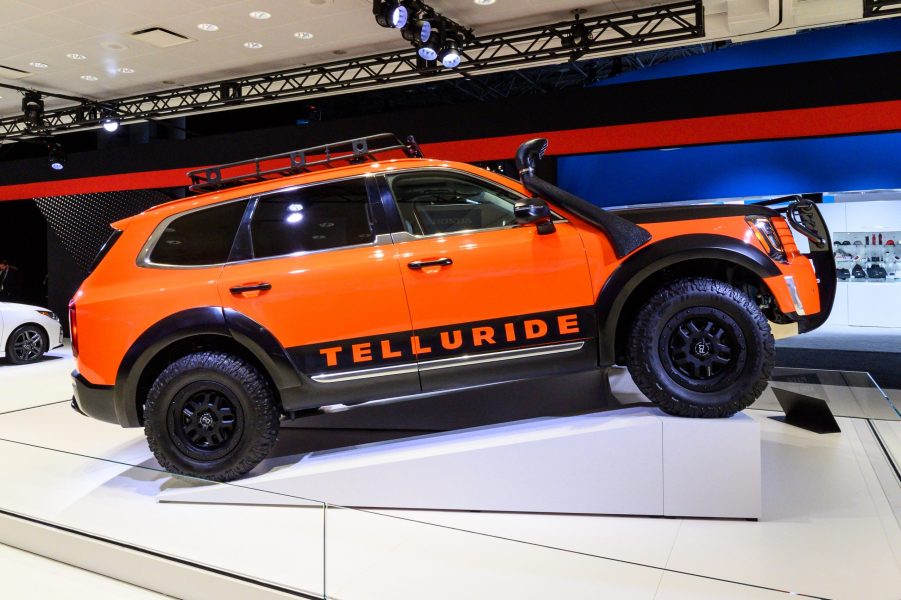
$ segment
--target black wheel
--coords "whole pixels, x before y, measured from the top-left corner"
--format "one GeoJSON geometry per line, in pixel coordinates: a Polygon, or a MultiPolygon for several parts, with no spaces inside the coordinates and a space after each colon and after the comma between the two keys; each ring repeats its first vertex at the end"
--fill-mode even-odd
{"type": "Polygon", "coordinates": [[[774,339],[766,318],[756,304],[737,288],[713,279],[697,278],[676,281],[660,289],[640,311],[634,323],[629,343],[628,368],[639,389],[665,412],[676,415],[694,417],[727,417],[751,405],[764,390],[774,364],[775,350],[774,339]]]}
{"type": "Polygon", "coordinates": [[[41,359],[48,347],[48,343],[46,335],[42,328],[36,325],[25,324],[14,330],[8,339],[6,349],[6,355],[9,362],[13,364],[26,364],[33,363],[41,359]]]}
{"type": "Polygon", "coordinates": [[[151,450],[161,466],[171,472],[218,481],[232,480],[248,472],[267,456],[276,441],[279,427],[279,416],[272,389],[268,381],[254,366],[235,356],[217,352],[202,352],[182,357],[167,367],[155,381],[148,395],[145,411],[145,433],[151,450]]]}

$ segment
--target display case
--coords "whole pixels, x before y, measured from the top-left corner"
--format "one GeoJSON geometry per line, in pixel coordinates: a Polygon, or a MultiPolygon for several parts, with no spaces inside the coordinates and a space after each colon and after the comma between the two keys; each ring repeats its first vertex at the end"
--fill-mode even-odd
{"type": "Polygon", "coordinates": [[[885,231],[865,233],[861,232],[843,232],[837,231],[833,234],[833,247],[836,263],[836,275],[839,281],[856,282],[876,281],[883,282],[901,282],[901,231],[885,231]]]}

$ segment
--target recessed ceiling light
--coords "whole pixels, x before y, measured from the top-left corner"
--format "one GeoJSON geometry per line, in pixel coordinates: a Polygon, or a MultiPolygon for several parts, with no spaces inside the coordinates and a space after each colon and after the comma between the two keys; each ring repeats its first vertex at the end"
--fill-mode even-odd
{"type": "Polygon", "coordinates": [[[486,6],[494,4],[497,0],[474,0],[474,3],[481,6],[486,6]]]}
{"type": "Polygon", "coordinates": [[[262,43],[253,41],[251,41],[243,43],[243,46],[249,49],[259,49],[263,47],[262,43]]]}
{"type": "Polygon", "coordinates": [[[117,69],[118,72],[124,74],[132,74],[136,72],[133,68],[125,67],[121,67],[117,69]]]}
{"type": "Polygon", "coordinates": [[[271,18],[271,14],[265,11],[253,11],[248,14],[251,18],[259,20],[263,20],[271,18]]]}
{"type": "Polygon", "coordinates": [[[300,31],[302,32],[297,32],[293,34],[295,38],[297,38],[303,40],[308,40],[313,38],[314,34],[310,32],[304,31],[300,31]]]}
{"type": "Polygon", "coordinates": [[[214,32],[219,30],[219,27],[217,25],[210,23],[201,23],[197,25],[197,28],[203,31],[210,32],[214,32]]]}
{"type": "Polygon", "coordinates": [[[29,63],[30,66],[36,68],[41,69],[45,69],[49,67],[49,65],[45,63],[41,62],[34,61],[29,63]]]}
{"type": "Polygon", "coordinates": [[[91,75],[84,75],[80,76],[82,80],[94,82],[92,81],[98,81],[98,77],[91,75]]]}
{"type": "Polygon", "coordinates": [[[105,41],[100,43],[100,46],[106,49],[117,51],[124,51],[128,49],[128,46],[124,44],[116,42],[105,41]]]}
{"type": "Polygon", "coordinates": [[[67,53],[66,57],[73,60],[84,60],[87,58],[85,55],[77,53],[67,53]]]}

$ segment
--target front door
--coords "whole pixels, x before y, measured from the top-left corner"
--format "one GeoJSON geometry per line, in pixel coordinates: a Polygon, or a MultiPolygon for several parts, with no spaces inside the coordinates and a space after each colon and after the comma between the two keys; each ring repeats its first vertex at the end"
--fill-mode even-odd
{"type": "Polygon", "coordinates": [[[579,234],[568,222],[558,218],[555,232],[541,235],[534,226],[517,226],[512,213],[515,202],[523,198],[515,191],[474,175],[448,169],[426,169],[387,175],[383,183],[390,191],[399,213],[399,232],[393,234],[409,306],[423,391],[430,391],[588,369],[597,366],[597,333],[587,259],[579,234]]]}
{"type": "Polygon", "coordinates": [[[329,404],[359,402],[419,392],[420,388],[414,355],[398,353],[394,348],[411,337],[411,324],[401,277],[389,237],[376,235],[374,212],[378,204],[370,201],[365,176],[281,190],[258,198],[249,222],[245,224],[237,242],[249,246],[248,259],[226,265],[219,280],[219,290],[224,306],[242,314],[272,333],[288,352],[296,366],[307,378],[303,405],[293,409],[329,404]]]}

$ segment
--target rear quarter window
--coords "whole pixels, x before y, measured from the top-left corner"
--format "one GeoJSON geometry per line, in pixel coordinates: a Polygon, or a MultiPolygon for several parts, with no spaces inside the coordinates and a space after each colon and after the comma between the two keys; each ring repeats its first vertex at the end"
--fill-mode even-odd
{"type": "Polygon", "coordinates": [[[157,265],[194,266],[217,265],[227,262],[238,229],[242,220],[248,201],[243,200],[200,209],[175,218],[167,224],[153,247],[149,256],[149,262],[157,265]]]}

